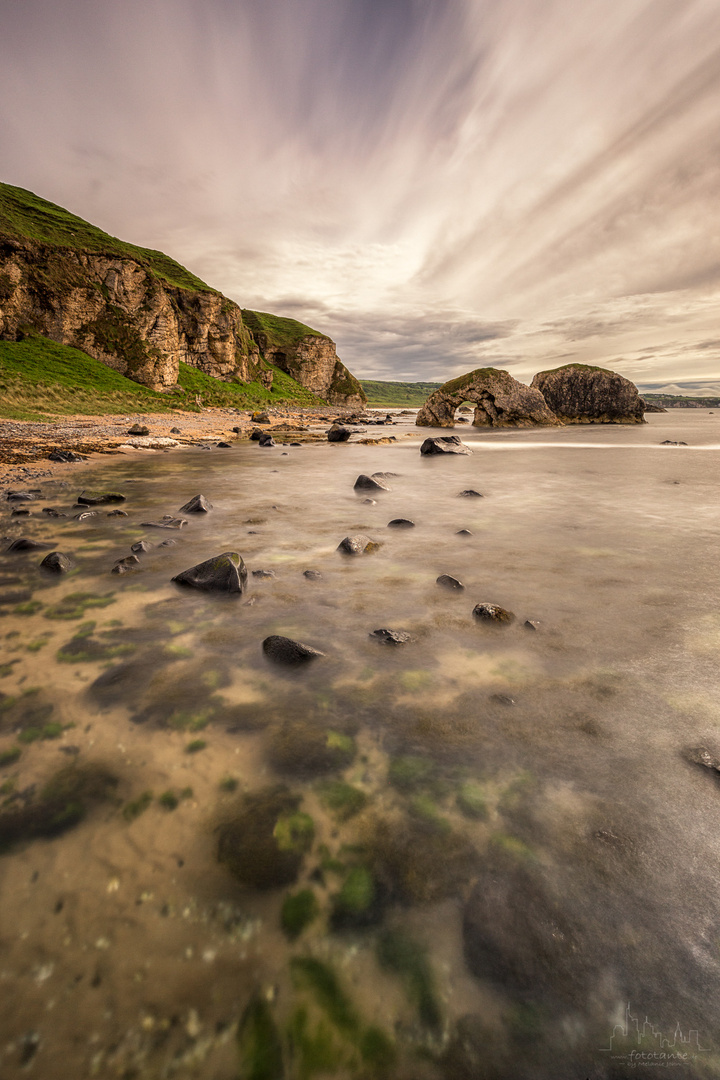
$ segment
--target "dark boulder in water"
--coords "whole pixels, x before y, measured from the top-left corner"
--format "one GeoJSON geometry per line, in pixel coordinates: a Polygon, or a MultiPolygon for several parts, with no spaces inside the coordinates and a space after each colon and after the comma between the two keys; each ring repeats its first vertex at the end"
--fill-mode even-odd
{"type": "Polygon", "coordinates": [[[179,584],[207,591],[217,591],[232,594],[241,594],[246,586],[248,574],[242,557],[236,552],[226,552],[207,560],[175,576],[171,579],[179,584]]]}
{"type": "Polygon", "coordinates": [[[275,572],[271,570],[262,569],[252,570],[252,576],[257,579],[264,580],[270,579],[274,579],[276,576],[275,572]]]}
{"type": "Polygon", "coordinates": [[[206,513],[213,509],[212,505],[203,494],[198,494],[191,499],[179,509],[178,513],[206,513]]]}
{"type": "Polygon", "coordinates": [[[276,888],[291,884],[297,879],[305,854],[313,843],[314,828],[312,818],[298,810],[302,798],[282,786],[265,789],[245,796],[233,816],[224,822],[219,829],[217,857],[243,885],[262,890],[276,888]]]}
{"type": "Polygon", "coordinates": [[[286,665],[297,665],[306,663],[325,654],[313,647],[280,635],[271,635],[263,641],[263,651],[268,658],[276,663],[286,665]]]}
{"type": "Polygon", "coordinates": [[[403,518],[396,518],[388,522],[388,528],[411,528],[415,527],[415,523],[412,520],[403,518]]]}
{"type": "Polygon", "coordinates": [[[421,455],[453,454],[468,455],[474,453],[471,449],[463,444],[458,436],[446,436],[446,437],[427,438],[422,444],[420,448],[421,455]]]}
{"type": "Polygon", "coordinates": [[[34,501],[40,499],[41,496],[39,491],[23,491],[11,490],[7,492],[6,501],[14,501],[19,502],[34,501]]]}
{"type": "Polygon", "coordinates": [[[390,490],[387,485],[383,482],[381,478],[377,478],[364,474],[360,474],[357,478],[353,488],[356,490],[364,490],[385,491],[390,490]]]}
{"type": "Polygon", "coordinates": [[[328,442],[337,443],[347,442],[349,440],[352,433],[351,429],[338,424],[334,424],[327,432],[327,438],[328,442]]]}
{"type": "Polygon", "coordinates": [[[475,606],[472,612],[473,616],[480,621],[497,624],[503,624],[508,625],[514,622],[516,617],[512,612],[495,604],[483,603],[475,606]]]}
{"type": "Polygon", "coordinates": [[[258,440],[258,445],[261,447],[274,447],[276,444],[273,438],[268,431],[262,434],[258,440]]]}
{"type": "Polygon", "coordinates": [[[457,497],[463,497],[472,498],[474,497],[479,498],[483,498],[482,494],[473,489],[466,489],[459,492],[457,497]]]}
{"type": "Polygon", "coordinates": [[[67,573],[72,567],[72,562],[68,556],[58,551],[52,551],[44,558],[40,564],[41,568],[52,573],[60,574],[67,573]]]}
{"type": "Polygon", "coordinates": [[[116,561],[111,570],[112,574],[121,575],[127,573],[135,569],[139,564],[139,559],[137,555],[133,554],[116,561]]]}

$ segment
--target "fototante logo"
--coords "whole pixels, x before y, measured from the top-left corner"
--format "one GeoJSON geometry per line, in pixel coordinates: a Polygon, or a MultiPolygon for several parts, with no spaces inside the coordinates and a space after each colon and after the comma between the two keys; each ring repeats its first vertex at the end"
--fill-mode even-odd
{"type": "Polygon", "coordinates": [[[607,1045],[600,1047],[600,1051],[616,1061],[622,1061],[631,1068],[679,1068],[690,1065],[700,1054],[709,1053],[711,1048],[701,1046],[699,1029],[689,1029],[685,1035],[678,1021],[671,1036],[667,1036],[646,1017],[642,1023],[631,1012],[631,1005],[628,1001],[625,1013],[624,1023],[614,1026],[607,1045]]]}

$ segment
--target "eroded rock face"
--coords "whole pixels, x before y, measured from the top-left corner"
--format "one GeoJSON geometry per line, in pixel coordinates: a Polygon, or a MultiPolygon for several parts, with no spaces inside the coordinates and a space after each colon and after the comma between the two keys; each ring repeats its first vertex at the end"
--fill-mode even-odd
{"type": "Polygon", "coordinates": [[[542,393],[515,380],[507,372],[492,368],[481,368],[446,383],[432,394],[418,413],[416,420],[417,426],[444,427],[453,427],[456,409],[465,401],[471,401],[476,405],[473,421],[473,426],[510,427],[527,427],[535,425],[554,425],[560,423],[548,407],[542,393]]]}
{"type": "Polygon", "coordinates": [[[258,347],[245,324],[239,307],[215,291],[195,291],[174,286],[149,272],[140,262],[119,255],[90,252],[4,238],[0,252],[3,289],[0,298],[0,339],[17,339],[23,326],[32,326],[36,331],[60,343],[76,347],[137,382],[159,391],[176,385],[180,360],[217,378],[237,376],[244,381],[254,379],[262,366],[258,347]]]}
{"type": "Polygon", "coordinates": [[[559,368],[538,373],[533,379],[531,386],[542,394],[549,407],[563,423],[643,423],[643,414],[647,407],[640,397],[634,384],[620,375],[608,370],[580,364],[570,364],[559,368]]]}

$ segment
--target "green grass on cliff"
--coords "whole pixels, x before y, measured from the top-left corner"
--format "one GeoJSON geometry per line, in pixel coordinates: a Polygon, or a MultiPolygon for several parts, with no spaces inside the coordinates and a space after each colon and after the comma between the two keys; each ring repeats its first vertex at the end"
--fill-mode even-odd
{"type": "Polygon", "coordinates": [[[330,340],[327,336],[295,320],[248,309],[242,309],[243,322],[254,335],[263,334],[267,339],[267,344],[272,347],[282,348],[295,345],[303,338],[309,335],[330,340]]]}
{"type": "Polygon", "coordinates": [[[124,256],[136,260],[155,276],[176,287],[200,292],[217,292],[163,252],[144,248],[119,240],[63,208],[44,199],[25,189],[0,183],[0,236],[46,244],[55,247],[124,256]]]}
{"type": "Polygon", "coordinates": [[[322,401],[278,369],[273,368],[273,387],[268,391],[258,382],[244,384],[223,382],[185,364],[181,364],[177,387],[166,393],[155,392],[127,378],[81,351],[33,334],[18,342],[0,341],[0,417],[7,419],[43,420],[55,415],[83,414],[88,415],[163,412],[177,410],[200,411],[195,399],[199,395],[203,406],[247,409],[285,403],[299,405],[320,405],[322,401]]]}
{"type": "Polygon", "coordinates": [[[369,380],[360,380],[361,385],[367,396],[369,405],[392,407],[417,408],[423,405],[431,394],[443,384],[431,382],[418,382],[412,383],[369,380]]]}

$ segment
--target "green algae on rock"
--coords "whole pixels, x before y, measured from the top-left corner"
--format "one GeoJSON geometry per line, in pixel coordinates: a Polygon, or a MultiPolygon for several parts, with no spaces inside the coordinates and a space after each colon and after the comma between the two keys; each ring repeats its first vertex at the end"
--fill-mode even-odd
{"type": "Polygon", "coordinates": [[[311,922],[315,920],[319,914],[320,908],[313,889],[305,888],[294,894],[288,894],[283,902],[281,913],[281,923],[283,931],[290,940],[295,940],[311,922]]]}
{"type": "Polygon", "coordinates": [[[29,841],[38,837],[54,837],[79,824],[93,805],[109,798],[112,790],[118,783],[117,777],[101,764],[88,764],[80,766],[73,764],[62,768],[48,780],[37,795],[33,795],[21,805],[14,803],[0,810],[0,851],[4,851],[18,843],[29,841]]]}
{"type": "Polygon", "coordinates": [[[287,721],[271,733],[267,751],[270,762],[279,772],[299,776],[321,775],[342,770],[352,762],[357,751],[353,736],[315,725],[307,720],[287,721]]]}
{"type": "Polygon", "coordinates": [[[217,858],[244,885],[263,890],[291,884],[296,880],[306,851],[312,842],[312,818],[297,811],[302,798],[283,786],[275,786],[243,796],[233,814],[225,819],[219,828],[217,858]]]}

